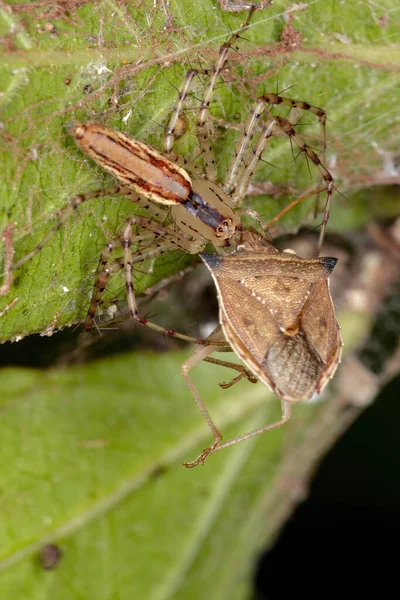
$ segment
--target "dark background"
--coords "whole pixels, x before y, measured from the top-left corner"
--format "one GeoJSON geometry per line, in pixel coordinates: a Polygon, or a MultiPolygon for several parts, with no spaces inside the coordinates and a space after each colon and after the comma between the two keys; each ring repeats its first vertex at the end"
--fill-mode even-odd
{"type": "Polygon", "coordinates": [[[282,530],[274,547],[260,556],[255,575],[256,599],[294,598],[303,593],[307,598],[323,598],[326,594],[347,597],[351,594],[372,596],[372,586],[379,586],[381,594],[385,588],[392,588],[393,597],[397,596],[399,588],[398,582],[400,525],[400,377],[396,377],[384,388],[378,398],[349,429],[322,462],[312,482],[308,499],[300,505],[282,530]]]}

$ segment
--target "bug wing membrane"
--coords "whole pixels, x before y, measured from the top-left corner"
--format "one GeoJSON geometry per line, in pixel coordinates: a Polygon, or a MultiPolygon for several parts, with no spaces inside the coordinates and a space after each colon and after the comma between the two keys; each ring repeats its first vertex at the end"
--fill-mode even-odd
{"type": "Polygon", "coordinates": [[[315,259],[308,261],[299,258],[280,255],[281,263],[281,275],[275,260],[277,256],[265,255],[259,265],[254,253],[239,251],[224,258],[206,254],[201,256],[211,272],[218,291],[220,304],[220,321],[227,339],[232,348],[255,375],[281,398],[293,402],[310,399],[316,392],[320,392],[329,379],[333,376],[340,358],[341,341],[340,330],[335,318],[333,305],[330,296],[327,278],[332,267],[327,268],[325,259],[315,259]],[[293,263],[299,263],[294,271],[293,263]],[[293,276],[297,268],[298,277],[293,276]],[[285,275],[288,270],[292,276],[285,275]]]}

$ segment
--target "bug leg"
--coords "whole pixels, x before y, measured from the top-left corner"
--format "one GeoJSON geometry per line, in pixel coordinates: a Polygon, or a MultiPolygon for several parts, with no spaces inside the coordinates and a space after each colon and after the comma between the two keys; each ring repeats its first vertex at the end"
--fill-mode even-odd
{"type": "MultiPolygon", "coordinates": [[[[192,468],[204,462],[208,456],[214,452],[261,434],[271,429],[281,426],[290,419],[291,413],[291,403],[281,399],[282,417],[280,420],[234,438],[221,444],[222,435],[212,419],[189,375],[189,371],[203,361],[210,362],[222,366],[232,368],[242,373],[229,384],[223,384],[222,388],[229,387],[244,377],[253,382],[257,381],[255,377],[245,368],[241,371],[241,366],[237,364],[210,358],[210,354],[216,351],[227,350],[231,350],[227,342],[225,348],[217,347],[211,345],[197,349],[195,353],[182,364],[182,374],[188,385],[199,409],[213,436],[214,441],[209,447],[205,448],[197,458],[193,462],[183,463],[186,468],[192,468]]],[[[210,341],[220,341],[224,337],[221,329],[217,328],[209,338],[210,341]]]]}
{"type": "Polygon", "coordinates": [[[221,450],[226,448],[235,444],[259,435],[265,432],[275,428],[279,427],[285,423],[290,419],[291,415],[291,404],[289,401],[281,400],[282,418],[279,420],[273,423],[236,437],[215,447],[214,451],[221,450]]]}
{"type": "MultiPolygon", "coordinates": [[[[240,374],[228,383],[219,383],[220,387],[224,389],[228,389],[229,388],[242,379],[245,378],[252,383],[257,383],[258,379],[247,369],[243,365],[239,365],[235,363],[228,361],[224,361],[211,357],[207,357],[203,359],[205,363],[207,362],[228,368],[231,368],[239,372],[240,374]]],[[[221,348],[218,349],[221,351],[221,348]]],[[[231,350],[231,348],[228,349],[231,350]]]]}
{"type": "MultiPolygon", "coordinates": [[[[325,186],[320,188],[313,189],[301,196],[296,198],[285,207],[270,221],[266,224],[266,228],[269,229],[273,226],[288,212],[295,206],[305,200],[306,200],[312,196],[320,193],[326,190],[325,186]]],[[[319,250],[317,255],[318,257],[319,250]]]]}
{"type": "Polygon", "coordinates": [[[198,349],[191,357],[184,362],[181,368],[183,377],[186,381],[189,388],[203,417],[212,433],[214,441],[208,448],[204,449],[197,459],[192,462],[182,463],[187,468],[191,468],[203,463],[208,456],[215,450],[222,440],[222,436],[212,419],[200,396],[189,375],[189,371],[198,364],[207,358],[212,353],[220,349],[221,348],[211,345],[206,347],[198,349]]]}

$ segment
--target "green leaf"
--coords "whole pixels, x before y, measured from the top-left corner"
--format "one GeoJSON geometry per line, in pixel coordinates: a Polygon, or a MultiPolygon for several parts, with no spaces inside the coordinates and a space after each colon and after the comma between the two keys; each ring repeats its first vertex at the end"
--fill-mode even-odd
{"type": "MultiPolygon", "coordinates": [[[[193,460],[212,439],[180,373],[179,364],[188,354],[179,353],[158,355],[143,353],[113,357],[90,365],[45,371],[11,368],[0,371],[2,462],[0,478],[2,517],[0,531],[0,597],[39,600],[50,594],[63,600],[79,598],[103,600],[139,598],[163,600],[207,597],[213,600],[246,598],[253,556],[266,539],[270,540],[291,497],[285,486],[284,465],[295,471],[289,477],[300,477],[315,448],[329,439],[329,417],[336,428],[343,418],[343,405],[327,402],[296,406],[290,424],[211,456],[202,468],[184,469],[181,461],[193,460]],[[40,567],[39,552],[45,543],[56,543],[63,554],[57,570],[48,573],[40,567]],[[310,447],[306,433],[315,428],[310,447]],[[307,459],[302,459],[302,443],[307,459]]],[[[226,440],[279,418],[279,402],[263,385],[241,382],[228,390],[221,390],[217,384],[232,373],[204,362],[193,371],[193,380],[226,440]]],[[[365,333],[365,317],[355,331],[355,314],[349,316],[353,343],[365,333]]]]}
{"type": "MultiPolygon", "coordinates": [[[[148,0],[135,9],[135,3],[95,2],[78,3],[76,10],[62,13],[62,8],[9,3],[0,10],[0,22],[7,48],[0,57],[2,120],[1,153],[0,228],[8,222],[14,225],[15,261],[25,255],[40,241],[54,222],[54,216],[75,194],[112,185],[112,179],[82,154],[64,129],[71,120],[100,120],[162,148],[162,134],[187,69],[200,61],[205,66],[215,59],[219,45],[244,21],[245,13],[223,13],[212,0],[194,4],[183,0],[157,6],[148,0]]],[[[337,180],[337,189],[347,197],[335,196],[330,228],[336,231],[364,225],[371,213],[385,217],[398,211],[398,201],[390,197],[384,202],[381,194],[366,201],[352,192],[360,188],[398,180],[395,164],[389,162],[397,149],[400,48],[398,41],[399,14],[392,0],[386,0],[377,7],[352,1],[316,2],[295,7],[288,1],[276,1],[273,6],[256,14],[244,39],[238,43],[238,52],[232,51],[225,83],[218,84],[212,108],[213,116],[236,125],[244,122],[256,97],[263,93],[291,88],[286,94],[324,108],[328,115],[328,153],[325,161],[337,180]],[[293,10],[290,30],[285,9],[293,10]]],[[[0,312],[16,297],[19,301],[1,317],[0,340],[19,338],[29,333],[48,331],[81,320],[85,314],[101,247],[120,232],[123,219],[132,213],[132,204],[122,198],[105,199],[86,204],[37,256],[17,271],[10,295],[0,299],[0,312]]],[[[248,201],[267,220],[276,215],[294,196],[316,184],[317,174],[301,157],[295,161],[286,139],[275,139],[263,158],[269,162],[261,164],[253,180],[274,185],[275,198],[264,196],[248,201]]],[[[170,254],[152,270],[145,264],[135,281],[137,293],[162,278],[182,268],[182,254],[170,254]]],[[[233,153],[239,131],[216,127],[215,143],[221,178],[233,153]]],[[[281,223],[283,228],[294,230],[306,220],[313,208],[313,199],[289,213],[281,223]]],[[[176,147],[187,157],[195,147],[195,110],[184,113],[189,128],[176,147]]],[[[311,144],[318,147],[320,135],[314,116],[306,114],[299,127],[311,144]]],[[[198,79],[189,106],[194,110],[206,84],[198,79]]],[[[122,277],[116,280],[109,295],[125,296],[122,277]]]]}
{"type": "MultiPolygon", "coordinates": [[[[1,477],[2,513],[8,517],[2,528],[0,568],[6,569],[0,580],[0,592],[7,598],[19,581],[20,597],[40,598],[49,578],[36,563],[38,550],[48,539],[60,544],[64,557],[52,584],[58,597],[113,598],[143,597],[150,598],[190,597],[182,593],[174,595],[183,584],[195,590],[195,581],[202,570],[209,568],[209,593],[219,563],[226,573],[218,576],[220,583],[229,573],[228,565],[222,565],[219,547],[236,510],[242,513],[244,527],[248,520],[242,508],[255,502],[274,476],[273,457],[282,452],[283,437],[280,432],[260,439],[258,460],[250,459],[254,452],[254,444],[241,444],[227,456],[222,453],[209,461],[206,468],[186,470],[181,467],[182,460],[192,459],[211,438],[194,404],[188,401],[188,390],[176,367],[182,356],[135,355],[116,358],[87,367],[41,373],[9,369],[2,372],[2,383],[9,391],[2,398],[3,412],[2,427],[3,467],[1,477]],[[213,534],[215,548],[209,554],[210,536],[216,523],[217,530],[213,534]],[[239,476],[242,490],[233,494],[239,476]],[[260,479],[260,465],[266,474],[260,479]],[[97,563],[96,576],[90,573],[97,563]]],[[[202,394],[224,430],[232,421],[245,428],[253,428],[277,416],[278,402],[266,402],[268,394],[263,386],[247,386],[245,404],[242,397],[244,385],[236,385],[228,392],[215,393],[222,370],[205,365],[198,370],[196,380],[203,381],[202,394]]],[[[237,541],[230,551],[232,566],[242,552],[237,541]]],[[[205,589],[200,587],[191,597],[204,597],[205,589]]],[[[238,531],[231,531],[232,543],[238,531]]],[[[211,597],[224,598],[215,591],[211,597]]],[[[255,540],[248,540],[247,545],[252,547],[255,540]]]]}

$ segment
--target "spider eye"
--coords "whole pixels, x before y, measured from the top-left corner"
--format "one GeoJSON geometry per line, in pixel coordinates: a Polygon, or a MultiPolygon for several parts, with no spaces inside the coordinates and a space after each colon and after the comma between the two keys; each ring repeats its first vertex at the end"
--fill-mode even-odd
{"type": "Polygon", "coordinates": [[[225,227],[228,227],[229,225],[228,221],[225,220],[223,223],[224,228],[225,227]]]}
{"type": "Polygon", "coordinates": [[[218,227],[218,232],[222,233],[223,232],[223,228],[222,227],[218,227]]]}

